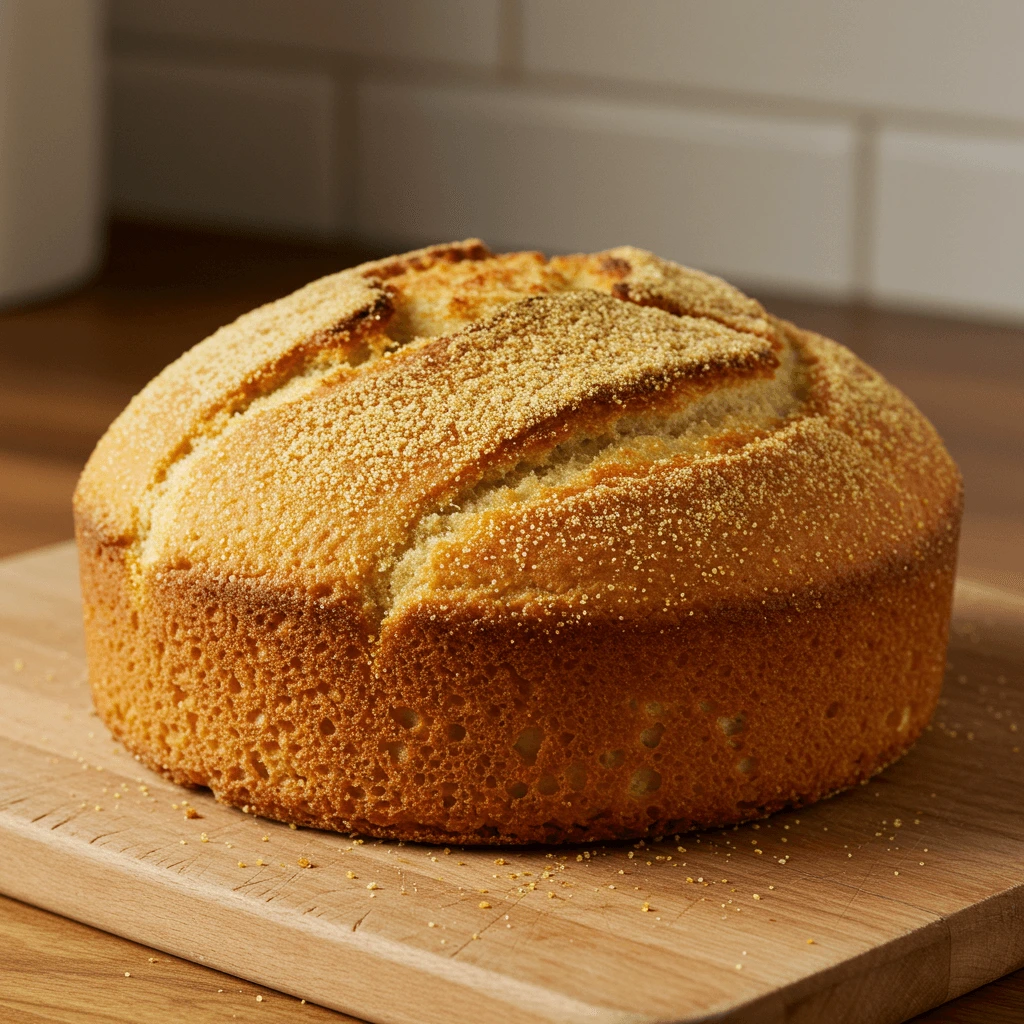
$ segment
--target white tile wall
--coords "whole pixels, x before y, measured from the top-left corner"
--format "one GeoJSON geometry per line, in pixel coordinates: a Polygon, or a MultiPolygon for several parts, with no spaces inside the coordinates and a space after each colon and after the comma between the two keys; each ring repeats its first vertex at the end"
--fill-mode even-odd
{"type": "Polygon", "coordinates": [[[843,102],[882,109],[908,109],[990,117],[1024,118],[1024,3],[1017,0],[698,0],[523,0],[525,59],[528,70],[626,79],[746,93],[843,102]]]}
{"type": "Polygon", "coordinates": [[[914,305],[1024,317],[1024,141],[994,140],[886,130],[880,139],[875,247],[873,262],[873,293],[883,300],[914,305]]]}
{"type": "Polygon", "coordinates": [[[476,233],[499,246],[590,249],[629,240],[756,287],[868,297],[1024,319],[1020,150],[1024,137],[1024,0],[418,0],[111,0],[115,62],[112,118],[114,199],[120,212],[319,234],[361,233],[370,241],[404,245],[476,233]]]}
{"type": "Polygon", "coordinates": [[[113,64],[111,76],[112,202],[119,213],[148,217],[164,217],[317,235],[334,234],[349,227],[350,194],[345,149],[350,140],[339,138],[338,87],[324,74],[211,67],[143,58],[119,58],[113,64]]]}
{"type": "Polygon", "coordinates": [[[499,246],[525,246],[557,251],[592,250],[629,242],[749,284],[839,293],[851,286],[852,163],[853,131],[842,125],[770,117],[754,118],[491,89],[416,88],[384,83],[366,83],[359,93],[360,144],[358,227],[362,233],[399,242],[416,242],[476,234],[499,246]]]}
{"type": "Polygon", "coordinates": [[[427,59],[487,66],[497,63],[499,47],[499,0],[293,0],[113,0],[112,19],[115,32],[147,36],[288,45],[376,57],[427,59]]]}

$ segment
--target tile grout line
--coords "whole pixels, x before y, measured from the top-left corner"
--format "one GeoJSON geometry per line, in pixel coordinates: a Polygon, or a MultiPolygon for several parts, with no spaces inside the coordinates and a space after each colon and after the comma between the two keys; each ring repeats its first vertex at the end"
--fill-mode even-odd
{"type": "Polygon", "coordinates": [[[852,168],[853,185],[852,222],[850,229],[852,298],[863,302],[870,299],[873,284],[874,248],[876,242],[877,208],[878,145],[879,127],[875,117],[866,115],[859,118],[855,128],[856,140],[852,168]]]}
{"type": "Polygon", "coordinates": [[[608,101],[767,117],[854,121],[868,117],[880,125],[921,133],[950,134],[983,139],[1024,140],[1024,122],[1009,117],[970,115],[837,100],[823,100],[751,91],[650,82],[624,78],[608,78],[559,72],[537,72],[525,68],[522,15],[518,0],[502,0],[497,62],[487,65],[463,64],[443,59],[374,57],[315,48],[242,42],[207,41],[150,35],[118,34],[110,54],[114,59],[136,57],[201,64],[216,61],[256,70],[335,73],[339,59],[344,61],[349,76],[360,81],[368,77],[380,77],[414,86],[489,88],[514,85],[524,90],[596,101],[608,101]]]}

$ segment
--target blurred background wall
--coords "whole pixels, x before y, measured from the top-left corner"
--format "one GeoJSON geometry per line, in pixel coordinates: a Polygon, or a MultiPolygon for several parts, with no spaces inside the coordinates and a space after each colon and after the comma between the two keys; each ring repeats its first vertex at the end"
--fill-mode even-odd
{"type": "Polygon", "coordinates": [[[317,238],[359,238],[388,246],[407,246],[476,234],[498,247],[526,246],[552,250],[594,249],[628,241],[720,273],[747,287],[1020,321],[1024,319],[1024,8],[1020,0],[619,0],[112,0],[111,9],[110,187],[113,210],[119,215],[317,238]]]}

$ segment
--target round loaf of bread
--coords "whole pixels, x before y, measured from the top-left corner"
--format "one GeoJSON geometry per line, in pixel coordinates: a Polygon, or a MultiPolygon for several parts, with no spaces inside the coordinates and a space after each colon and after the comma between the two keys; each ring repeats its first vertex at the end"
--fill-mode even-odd
{"type": "Polygon", "coordinates": [[[778,320],[727,283],[632,248],[548,259],[535,252],[496,255],[473,239],[371,263],[320,280],[223,328],[170,365],[135,398],[94,450],[74,497],[91,683],[98,714],[134,754],[175,781],[211,788],[219,799],[280,821],[387,837],[463,844],[553,842],[633,837],[734,823],[818,799],[866,779],[909,749],[934,710],[943,674],[961,507],[961,478],[932,427],[907,399],[841,345],[778,320]]]}

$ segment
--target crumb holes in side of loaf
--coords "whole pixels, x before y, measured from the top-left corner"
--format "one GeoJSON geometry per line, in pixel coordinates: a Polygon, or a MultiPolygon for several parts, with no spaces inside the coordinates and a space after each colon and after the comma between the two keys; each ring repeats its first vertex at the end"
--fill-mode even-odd
{"type": "Polygon", "coordinates": [[[652,749],[656,748],[660,744],[664,729],[664,724],[659,723],[649,728],[643,730],[640,735],[641,743],[646,747],[652,749]]]}
{"type": "Polygon", "coordinates": [[[451,723],[448,727],[447,733],[449,741],[460,742],[465,738],[467,731],[464,725],[457,723],[451,723]]]}
{"type": "Polygon", "coordinates": [[[512,667],[506,667],[511,681],[522,698],[528,698],[532,692],[532,682],[518,673],[512,667]]]}
{"type": "Polygon", "coordinates": [[[518,753],[524,763],[531,766],[535,764],[543,739],[544,734],[542,728],[535,726],[530,726],[522,730],[512,748],[518,753]]]}
{"type": "Polygon", "coordinates": [[[756,771],[757,765],[757,761],[756,757],[748,756],[739,760],[736,766],[738,771],[746,775],[750,775],[756,771]]]}
{"type": "Polygon", "coordinates": [[[574,764],[567,767],[563,773],[566,782],[572,791],[577,792],[583,789],[586,785],[587,773],[585,765],[574,764]]]}
{"type": "Polygon", "coordinates": [[[543,795],[549,796],[558,792],[559,786],[557,779],[551,774],[541,776],[537,783],[537,790],[543,795]]]}
{"type": "Polygon", "coordinates": [[[734,716],[725,716],[719,717],[718,722],[719,727],[724,734],[730,737],[743,732],[746,727],[746,717],[742,712],[734,716]]]}
{"type": "Polygon", "coordinates": [[[249,762],[253,769],[259,777],[265,781],[269,779],[269,772],[266,766],[256,751],[250,751],[249,756],[249,762]]]}
{"type": "Polygon", "coordinates": [[[624,763],[625,757],[625,752],[620,749],[618,750],[606,751],[599,756],[599,761],[603,768],[612,770],[618,768],[624,763]]]}
{"type": "Polygon", "coordinates": [[[396,764],[404,762],[408,756],[408,752],[406,744],[401,741],[393,741],[385,744],[384,749],[389,756],[392,762],[396,764]]]}
{"type": "Polygon", "coordinates": [[[328,736],[336,733],[337,728],[333,720],[328,717],[324,717],[319,724],[319,730],[322,736],[328,736]]]}
{"type": "Polygon", "coordinates": [[[526,796],[528,789],[527,784],[521,781],[517,781],[509,786],[507,791],[512,799],[520,799],[526,796]]]}
{"type": "Polygon", "coordinates": [[[419,725],[421,721],[421,717],[414,709],[403,706],[392,708],[391,716],[394,721],[403,728],[410,730],[416,729],[419,725]]]}
{"type": "Polygon", "coordinates": [[[630,795],[634,797],[640,797],[648,793],[657,791],[661,786],[662,779],[660,773],[648,767],[644,766],[635,771],[630,779],[629,788],[630,795]]]}
{"type": "Polygon", "coordinates": [[[445,808],[449,809],[455,805],[456,801],[457,784],[452,782],[442,782],[439,787],[442,797],[442,803],[445,808]]]}
{"type": "Polygon", "coordinates": [[[842,704],[837,701],[832,701],[827,707],[825,711],[825,718],[830,719],[834,718],[838,715],[842,708],[842,704]]]}

